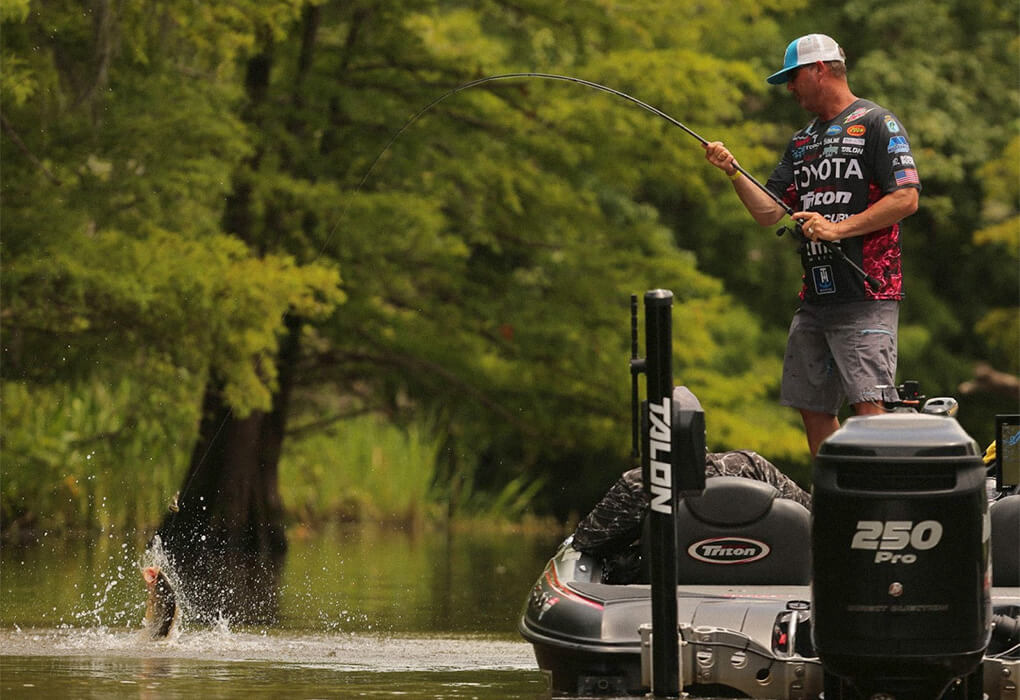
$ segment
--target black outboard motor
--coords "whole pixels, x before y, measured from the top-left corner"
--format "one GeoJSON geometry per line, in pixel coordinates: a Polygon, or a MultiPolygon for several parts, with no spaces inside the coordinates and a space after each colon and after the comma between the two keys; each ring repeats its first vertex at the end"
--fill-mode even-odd
{"type": "Polygon", "coordinates": [[[911,413],[852,417],[819,448],[814,473],[812,538],[813,574],[813,642],[830,680],[826,685],[826,699],[886,697],[898,700],[939,698],[957,677],[980,676],[979,666],[990,636],[989,525],[985,492],[985,471],[977,445],[953,418],[911,413]]]}

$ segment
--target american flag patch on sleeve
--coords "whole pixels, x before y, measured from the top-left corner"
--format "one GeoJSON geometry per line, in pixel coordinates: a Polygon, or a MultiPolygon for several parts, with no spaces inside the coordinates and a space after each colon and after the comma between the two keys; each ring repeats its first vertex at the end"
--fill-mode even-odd
{"type": "Polygon", "coordinates": [[[895,172],[895,176],[896,184],[899,186],[913,184],[920,184],[918,174],[916,169],[906,169],[895,172]]]}

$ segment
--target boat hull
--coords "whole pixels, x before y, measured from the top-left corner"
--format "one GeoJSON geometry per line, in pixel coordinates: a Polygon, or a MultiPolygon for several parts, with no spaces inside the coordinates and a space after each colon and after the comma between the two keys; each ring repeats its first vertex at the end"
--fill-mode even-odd
{"type": "MultiPolygon", "coordinates": [[[[679,632],[681,639],[681,685],[687,692],[700,696],[796,699],[818,698],[825,688],[826,675],[811,643],[811,586],[683,586],[677,590],[679,632]]],[[[651,688],[651,590],[647,584],[613,585],[598,583],[602,573],[597,561],[570,548],[568,540],[548,563],[526,600],[518,627],[523,637],[533,645],[538,666],[549,674],[553,691],[562,695],[642,695],[651,688]]],[[[986,657],[983,667],[984,691],[989,700],[1018,700],[1016,687],[1020,681],[1020,659],[986,657]]],[[[992,589],[993,608],[1003,614],[1020,615],[1020,588],[992,589]]]]}

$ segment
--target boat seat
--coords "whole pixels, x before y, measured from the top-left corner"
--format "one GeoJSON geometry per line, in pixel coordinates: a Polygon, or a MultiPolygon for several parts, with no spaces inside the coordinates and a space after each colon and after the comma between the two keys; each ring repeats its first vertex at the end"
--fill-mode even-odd
{"type": "Polygon", "coordinates": [[[682,499],[676,518],[678,584],[732,584],[805,585],[810,582],[811,563],[810,548],[810,511],[793,500],[779,498],[777,490],[768,483],[741,477],[719,476],[707,478],[703,495],[682,499]]]}
{"type": "Polygon", "coordinates": [[[1012,587],[1020,586],[1020,495],[1012,495],[994,502],[988,507],[991,524],[991,551],[993,586],[1012,587]]]}

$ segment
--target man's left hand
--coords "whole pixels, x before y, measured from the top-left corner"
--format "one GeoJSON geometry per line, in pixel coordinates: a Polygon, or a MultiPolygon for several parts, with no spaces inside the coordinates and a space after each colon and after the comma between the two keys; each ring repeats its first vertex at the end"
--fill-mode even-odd
{"type": "Polygon", "coordinates": [[[805,237],[812,241],[838,241],[841,237],[838,230],[838,225],[829,221],[823,216],[816,212],[805,212],[796,212],[791,215],[794,220],[801,223],[801,229],[805,237]]]}

